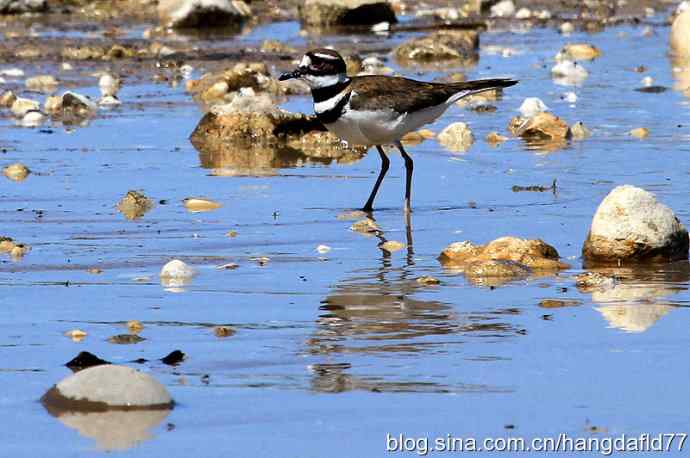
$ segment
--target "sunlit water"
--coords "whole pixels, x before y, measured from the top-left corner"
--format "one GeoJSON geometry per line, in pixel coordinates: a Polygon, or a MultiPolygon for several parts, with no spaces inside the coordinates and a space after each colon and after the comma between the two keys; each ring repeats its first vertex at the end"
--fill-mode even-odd
{"type": "MultiPolygon", "coordinates": [[[[607,435],[687,431],[687,370],[682,361],[690,342],[687,313],[689,273],[686,262],[657,272],[631,273],[639,279],[604,295],[577,291],[573,277],[581,271],[580,251],[596,206],[615,185],[627,183],[650,189],[688,225],[690,109],[681,91],[647,94],[634,91],[645,74],[671,89],[675,84],[666,46],[668,28],[658,27],[650,38],[641,36],[642,28],[618,27],[596,34],[564,37],[550,30],[483,33],[480,64],[466,72],[470,78],[506,75],[520,79],[520,84],[506,91],[496,113],[480,114],[454,107],[430,128],[436,132],[455,120],[468,122],[478,140],[467,153],[449,153],[433,140],[409,148],[416,161],[410,240],[401,208],[404,170],[397,154],[379,195],[375,217],[386,238],[412,245],[389,256],[376,247],[383,240],[352,232],[338,215],[363,204],[380,166],[375,154],[349,165],[303,163],[265,176],[213,177],[187,139],[202,114],[183,89],[148,83],[126,85],[120,94],[123,106],[70,133],[56,125],[50,134],[14,126],[8,119],[2,119],[2,165],[21,160],[35,173],[20,184],[3,179],[0,185],[2,232],[34,248],[18,263],[3,257],[0,266],[0,356],[3,456],[68,456],[113,447],[141,456],[340,456],[385,456],[385,433],[432,437],[439,436],[590,436],[594,426],[607,435]],[[165,418],[144,418],[151,437],[134,435],[118,445],[50,416],[36,400],[53,384],[69,373],[62,365],[83,349],[120,364],[144,357],[154,362],[139,366],[164,382],[179,405],[165,418]],[[514,282],[495,288],[475,286],[457,273],[443,269],[435,258],[449,242],[464,240],[483,243],[505,235],[540,238],[555,246],[572,269],[555,276],[514,282]],[[593,137],[550,153],[531,149],[515,138],[495,148],[483,141],[488,131],[503,131],[524,98],[536,95],[568,122],[582,121],[593,130],[593,137]],[[549,73],[555,53],[567,41],[587,41],[602,49],[603,58],[585,65],[592,75],[578,88],[555,85],[549,73]],[[200,273],[190,284],[170,291],[157,280],[160,267],[172,257],[194,264],[200,273]],[[140,220],[127,221],[114,206],[129,189],[140,190],[159,203],[140,220]],[[113,345],[105,339],[127,331],[126,320],[142,320],[144,341],[134,345],[113,345]],[[180,202],[189,196],[206,196],[223,204],[217,212],[190,214],[180,202]],[[557,178],[557,193],[512,192],[512,185],[549,185],[557,178]],[[187,360],[174,369],[156,361],[176,348],[186,352],[187,360]],[[542,299],[576,299],[580,306],[550,309],[537,306],[542,299]],[[89,332],[85,340],[76,344],[61,334],[76,327],[89,332]],[[237,333],[221,340],[212,333],[214,325],[230,325],[237,333]],[[441,279],[441,286],[421,287],[414,279],[429,274],[441,279]],[[626,134],[639,125],[650,129],[650,137],[642,142],[626,134]],[[580,97],[572,107],[559,97],[570,89],[580,97]],[[491,52],[495,46],[514,49],[512,58],[491,52]],[[238,262],[237,270],[216,270],[215,265],[238,262]],[[322,255],[315,250],[320,243],[333,249],[322,255]],[[650,69],[643,75],[632,70],[641,64],[650,69]],[[264,266],[254,258],[271,258],[264,266]]],[[[295,24],[260,28],[239,38],[250,43],[273,37],[304,43],[295,24]]],[[[307,98],[293,98],[284,105],[292,110],[312,110],[307,98]]],[[[306,39],[314,43],[338,42],[342,37],[306,39]]],[[[442,73],[403,73],[429,79],[442,73]]],[[[392,44],[410,35],[393,35],[392,44]]],[[[97,95],[95,86],[80,91],[97,95]]]]}

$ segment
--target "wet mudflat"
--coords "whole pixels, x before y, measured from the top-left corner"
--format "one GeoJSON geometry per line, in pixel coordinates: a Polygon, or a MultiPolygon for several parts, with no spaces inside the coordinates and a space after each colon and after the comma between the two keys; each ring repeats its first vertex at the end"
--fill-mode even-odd
{"type": "MultiPolygon", "coordinates": [[[[4,255],[0,262],[0,372],[4,454],[69,456],[119,448],[134,456],[172,456],[194,452],[206,456],[233,453],[242,456],[385,456],[386,433],[428,437],[575,436],[686,432],[688,416],[684,356],[688,343],[690,267],[686,261],[644,268],[613,269],[627,280],[604,292],[577,289],[575,276],[582,273],[581,249],[596,208],[615,185],[632,184],[651,191],[688,225],[690,108],[667,54],[668,28],[661,13],[647,25],[609,27],[597,33],[574,32],[566,37],[547,27],[517,33],[502,29],[482,33],[478,65],[463,69],[469,79],[506,75],[521,80],[497,101],[495,114],[453,107],[429,128],[436,134],[453,121],[467,122],[477,139],[467,152],[450,152],[433,139],[408,148],[415,158],[414,211],[408,222],[401,210],[404,175],[401,157],[392,153],[392,168],[380,192],[374,217],[382,232],[369,236],[351,231],[350,212],[364,203],[379,167],[377,154],[343,163],[304,156],[282,157],[260,173],[228,156],[215,162],[192,147],[188,139],[203,113],[184,88],[133,76],[119,93],[122,106],[102,112],[85,127],[20,128],[8,116],[0,119],[2,165],[22,161],[33,172],[20,183],[4,179],[0,187],[1,233],[33,247],[18,261],[4,255]],[[36,400],[69,371],[62,365],[82,350],[147,371],[166,386],[178,404],[170,413],[145,415],[135,432],[117,429],[133,420],[113,414],[103,428],[52,417],[36,400]],[[572,268],[547,276],[532,276],[507,282],[474,282],[436,260],[444,246],[463,239],[483,244],[505,235],[548,241],[572,268]],[[532,146],[515,137],[494,147],[483,140],[491,130],[503,133],[525,97],[538,97],[570,124],[581,120],[593,131],[590,138],[561,145],[532,146]],[[584,64],[591,74],[578,86],[556,85],[550,74],[554,54],[568,41],[598,46],[603,57],[584,64]],[[115,206],[129,190],[141,190],[155,205],[142,218],[127,220],[115,206]],[[198,270],[190,282],[160,283],[160,266],[177,257],[198,270]],[[188,197],[206,197],[223,205],[211,212],[190,213],[181,202],[188,197]],[[128,333],[127,320],[142,322],[139,343],[117,346],[107,338],[128,333]],[[157,360],[178,348],[188,356],[180,365],[170,367],[157,360]],[[638,92],[644,75],[670,90],[657,93],[638,92]],[[556,179],[556,191],[514,193],[513,186],[550,185],[556,179]],[[378,247],[384,241],[401,241],[407,247],[391,253],[378,247]],[[77,327],[88,335],[77,343],[62,334],[77,327]],[[634,127],[647,127],[651,135],[641,140],[627,134],[634,127]],[[441,280],[439,285],[421,285],[416,279],[429,275],[441,280]],[[560,98],[568,90],[578,94],[574,104],[560,98]],[[216,327],[230,327],[230,336],[218,337],[216,327]]],[[[260,26],[242,37],[226,36],[200,42],[200,47],[258,46],[265,38],[280,38],[298,47],[305,41],[295,23],[260,26]]],[[[419,34],[412,32],[383,37],[356,36],[365,43],[392,46],[419,34]]],[[[418,72],[385,62],[403,75],[430,80],[453,70],[418,72]]],[[[295,95],[282,104],[292,111],[311,112],[311,100],[295,95]]],[[[319,45],[347,41],[342,35],[306,38],[319,45]]],[[[32,64],[3,64],[33,74],[32,64]]],[[[95,80],[79,92],[97,96],[95,80]]],[[[45,63],[44,72],[57,71],[57,64],[45,63]]]]}

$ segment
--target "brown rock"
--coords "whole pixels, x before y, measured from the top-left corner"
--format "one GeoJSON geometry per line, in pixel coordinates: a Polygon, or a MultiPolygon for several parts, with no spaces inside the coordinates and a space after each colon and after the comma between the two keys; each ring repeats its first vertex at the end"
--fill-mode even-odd
{"type": "Polygon", "coordinates": [[[530,118],[525,118],[517,116],[512,119],[508,127],[509,131],[515,136],[522,137],[527,139],[550,140],[560,140],[569,138],[570,134],[570,130],[567,124],[560,118],[549,112],[541,112],[530,118]]]}
{"type": "Polygon", "coordinates": [[[415,38],[400,45],[393,51],[398,62],[404,66],[415,66],[426,64],[455,65],[459,66],[474,65],[478,59],[479,37],[477,31],[439,31],[420,38],[415,38]]]}
{"type": "Polygon", "coordinates": [[[331,26],[371,25],[383,22],[396,23],[397,19],[390,3],[384,0],[306,0],[299,5],[299,17],[303,24],[310,26],[324,27],[331,26]]]}

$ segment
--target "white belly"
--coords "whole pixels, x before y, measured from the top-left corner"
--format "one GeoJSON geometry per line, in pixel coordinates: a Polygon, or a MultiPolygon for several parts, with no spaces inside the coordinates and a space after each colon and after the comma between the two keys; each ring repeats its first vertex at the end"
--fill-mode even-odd
{"type": "Polygon", "coordinates": [[[348,105],[335,123],[325,124],[326,128],[340,138],[351,144],[360,145],[378,145],[395,144],[407,133],[415,130],[433,121],[443,114],[449,105],[444,104],[412,113],[399,115],[391,111],[352,111],[348,105]]]}

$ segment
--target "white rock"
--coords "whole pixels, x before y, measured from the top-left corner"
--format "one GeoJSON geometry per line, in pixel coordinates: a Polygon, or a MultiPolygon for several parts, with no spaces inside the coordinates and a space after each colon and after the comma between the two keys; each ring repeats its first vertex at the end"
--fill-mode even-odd
{"type": "Polygon", "coordinates": [[[551,19],[552,15],[552,14],[550,11],[546,10],[542,10],[537,13],[537,18],[543,20],[547,20],[551,19]]]}
{"type": "Polygon", "coordinates": [[[59,84],[58,80],[54,76],[50,75],[39,75],[33,77],[27,78],[25,82],[25,86],[30,90],[50,93],[54,92],[59,84]]]}
{"type": "Polygon", "coordinates": [[[174,259],[165,264],[162,268],[160,272],[159,276],[164,279],[190,279],[196,275],[196,270],[184,262],[178,259],[174,259]]]}
{"type": "Polygon", "coordinates": [[[23,117],[21,121],[21,125],[25,127],[37,127],[41,125],[47,119],[46,115],[39,111],[32,111],[27,112],[23,117]]]}
{"type": "Polygon", "coordinates": [[[97,109],[97,105],[89,98],[81,94],[70,91],[66,91],[62,96],[62,102],[63,108],[78,108],[84,111],[95,112],[97,109]]]}
{"type": "MultiPolygon", "coordinates": [[[[152,407],[172,407],[172,399],[165,387],[151,376],[126,366],[105,364],[88,368],[67,377],[54,386],[43,398],[43,402],[50,405],[52,401],[66,400],[99,403],[104,404],[109,407],[137,407],[141,408],[152,407]]],[[[77,403],[72,410],[78,410],[79,405],[77,403]]]]}
{"type": "Polygon", "coordinates": [[[678,14],[679,14],[685,11],[690,10],[690,2],[686,0],[686,1],[681,2],[677,7],[675,13],[678,14]]]}
{"type": "Polygon", "coordinates": [[[323,244],[321,244],[316,247],[317,252],[318,252],[322,254],[329,253],[327,252],[331,251],[331,247],[323,244]]]}
{"type": "Polygon", "coordinates": [[[185,79],[187,79],[191,77],[194,70],[194,67],[188,64],[185,64],[181,66],[180,65],[179,70],[180,72],[185,79]]]}
{"type": "Polygon", "coordinates": [[[121,101],[115,96],[113,95],[109,95],[101,98],[98,103],[101,106],[108,107],[112,107],[121,105],[121,101]]]}
{"type": "Polygon", "coordinates": [[[18,68],[10,68],[8,69],[4,69],[0,70],[0,76],[4,76],[12,78],[18,78],[24,76],[24,71],[18,68]]]}
{"type": "Polygon", "coordinates": [[[568,34],[573,33],[575,29],[574,25],[570,22],[564,22],[560,27],[559,29],[562,34],[568,34]]]}
{"type": "Polygon", "coordinates": [[[540,99],[536,97],[529,97],[525,98],[519,109],[522,116],[526,118],[531,118],[542,112],[550,111],[549,107],[540,99]]]}
{"type": "Polygon", "coordinates": [[[385,33],[389,32],[391,27],[389,22],[384,21],[376,24],[371,27],[372,32],[379,33],[385,33]]]}
{"type": "Polygon", "coordinates": [[[654,79],[650,76],[645,76],[641,81],[641,84],[642,82],[643,86],[648,87],[652,86],[654,82],[654,79]]]}
{"type": "Polygon", "coordinates": [[[524,19],[528,19],[532,16],[532,12],[527,8],[523,7],[524,8],[519,9],[515,15],[515,18],[523,20],[524,19]]]}
{"type": "Polygon", "coordinates": [[[98,82],[100,91],[103,97],[108,96],[116,96],[120,88],[120,79],[110,73],[106,73],[101,75],[98,82]]]}
{"type": "Polygon", "coordinates": [[[475,140],[473,133],[466,123],[462,122],[456,122],[449,125],[438,134],[437,139],[440,144],[452,151],[467,151],[474,142],[475,140]]]}
{"type": "Polygon", "coordinates": [[[492,17],[505,17],[503,18],[513,17],[516,11],[516,8],[512,0],[502,0],[497,3],[491,7],[490,11],[492,17]]]}
{"type": "Polygon", "coordinates": [[[600,204],[593,218],[590,231],[583,247],[583,256],[588,260],[608,262],[635,260],[646,260],[653,257],[668,260],[688,259],[688,232],[676,217],[671,209],[657,201],[654,195],[643,189],[628,185],[622,185],[612,190],[600,204]]]}
{"type": "Polygon", "coordinates": [[[571,91],[569,91],[562,94],[561,97],[563,100],[569,103],[576,103],[576,102],[578,98],[576,93],[571,91]]]}
{"type": "Polygon", "coordinates": [[[70,71],[74,69],[73,65],[71,63],[67,62],[63,62],[60,67],[62,71],[70,71]]]}
{"type": "Polygon", "coordinates": [[[576,62],[568,60],[563,60],[552,67],[551,72],[557,84],[570,85],[576,85],[582,83],[589,75],[588,71],[581,65],[576,62]]]}
{"type": "Polygon", "coordinates": [[[19,118],[23,118],[26,113],[32,110],[40,110],[40,103],[37,101],[25,98],[17,98],[11,106],[11,110],[14,115],[19,118]]]}

